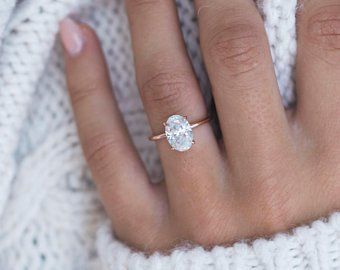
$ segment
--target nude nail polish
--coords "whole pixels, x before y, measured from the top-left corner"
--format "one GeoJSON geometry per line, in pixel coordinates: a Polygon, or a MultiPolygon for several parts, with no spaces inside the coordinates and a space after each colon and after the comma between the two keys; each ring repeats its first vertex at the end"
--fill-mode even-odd
{"type": "Polygon", "coordinates": [[[66,18],[60,22],[60,32],[61,40],[65,49],[70,56],[76,56],[80,54],[82,50],[84,44],[84,40],[83,33],[80,27],[77,22],[76,22],[70,18],[66,18]]]}

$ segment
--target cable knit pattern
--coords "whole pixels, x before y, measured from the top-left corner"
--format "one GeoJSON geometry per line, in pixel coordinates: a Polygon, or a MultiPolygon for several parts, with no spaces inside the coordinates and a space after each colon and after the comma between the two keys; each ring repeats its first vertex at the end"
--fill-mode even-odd
{"type": "Polygon", "coordinates": [[[289,106],[294,100],[294,94],[293,90],[294,86],[294,70],[296,50],[296,42],[293,42],[291,38],[296,36],[295,13],[295,9],[297,5],[297,0],[290,0],[283,4],[283,1],[262,1],[258,3],[259,7],[262,9],[265,19],[265,26],[267,30],[267,33],[271,48],[273,60],[281,94],[284,98],[284,105],[289,106]]]}
{"type": "MultiPolygon", "coordinates": [[[[130,269],[251,269],[339,269],[339,214],[334,215],[329,222],[316,222],[309,228],[296,229],[293,235],[280,235],[270,241],[258,240],[252,246],[240,243],[230,248],[217,247],[211,253],[198,248],[188,250],[178,249],[169,256],[155,255],[148,259],[137,253],[133,252],[113,238],[107,224],[98,233],[97,250],[95,244],[96,230],[106,219],[81,152],[71,109],[66,89],[61,51],[57,36],[59,20],[71,13],[95,28],[101,40],[108,63],[116,97],[137,148],[150,173],[153,181],[159,181],[162,173],[155,145],[144,139],[150,134],[134,78],[133,60],[126,16],[122,0],[0,0],[0,197],[0,270],[24,270],[130,269]]],[[[283,101],[287,105],[293,102],[293,69],[296,50],[295,27],[295,16],[296,0],[263,0],[257,3],[265,21],[283,101]]],[[[208,104],[211,98],[208,81],[202,62],[198,41],[198,34],[192,0],[178,0],[178,10],[185,41],[204,95],[208,104]]]]}

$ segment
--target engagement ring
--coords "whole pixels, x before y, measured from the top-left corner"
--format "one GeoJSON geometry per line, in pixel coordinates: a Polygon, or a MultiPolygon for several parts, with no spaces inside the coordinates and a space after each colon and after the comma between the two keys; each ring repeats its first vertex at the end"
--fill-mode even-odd
{"type": "Polygon", "coordinates": [[[155,141],[166,138],[172,149],[181,152],[187,151],[192,147],[195,142],[194,140],[193,129],[210,121],[210,119],[206,118],[202,120],[192,124],[190,124],[186,117],[179,115],[171,115],[164,124],[165,129],[165,133],[153,136],[151,136],[148,140],[155,141]]]}

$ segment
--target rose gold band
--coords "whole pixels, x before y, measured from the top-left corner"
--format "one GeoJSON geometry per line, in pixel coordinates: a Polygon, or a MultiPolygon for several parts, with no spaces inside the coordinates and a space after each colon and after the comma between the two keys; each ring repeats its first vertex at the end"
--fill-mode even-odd
{"type": "MultiPolygon", "coordinates": [[[[190,125],[192,129],[193,129],[199,126],[209,122],[210,120],[210,118],[208,117],[202,120],[197,122],[190,125]]],[[[156,135],[149,137],[150,142],[151,141],[155,141],[160,140],[166,138],[166,134],[165,133],[161,133],[163,134],[156,135]]]]}

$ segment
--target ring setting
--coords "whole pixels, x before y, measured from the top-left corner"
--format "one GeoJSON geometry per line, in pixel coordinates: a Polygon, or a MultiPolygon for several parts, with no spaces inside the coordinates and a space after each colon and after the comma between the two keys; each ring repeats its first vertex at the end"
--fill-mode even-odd
{"type": "Polygon", "coordinates": [[[205,123],[209,122],[209,118],[200,121],[192,124],[190,124],[187,118],[183,116],[179,115],[171,115],[164,124],[165,129],[164,133],[148,138],[152,141],[155,141],[166,138],[168,142],[172,149],[180,152],[184,152],[189,150],[193,146],[195,142],[194,138],[193,129],[205,123]]]}

